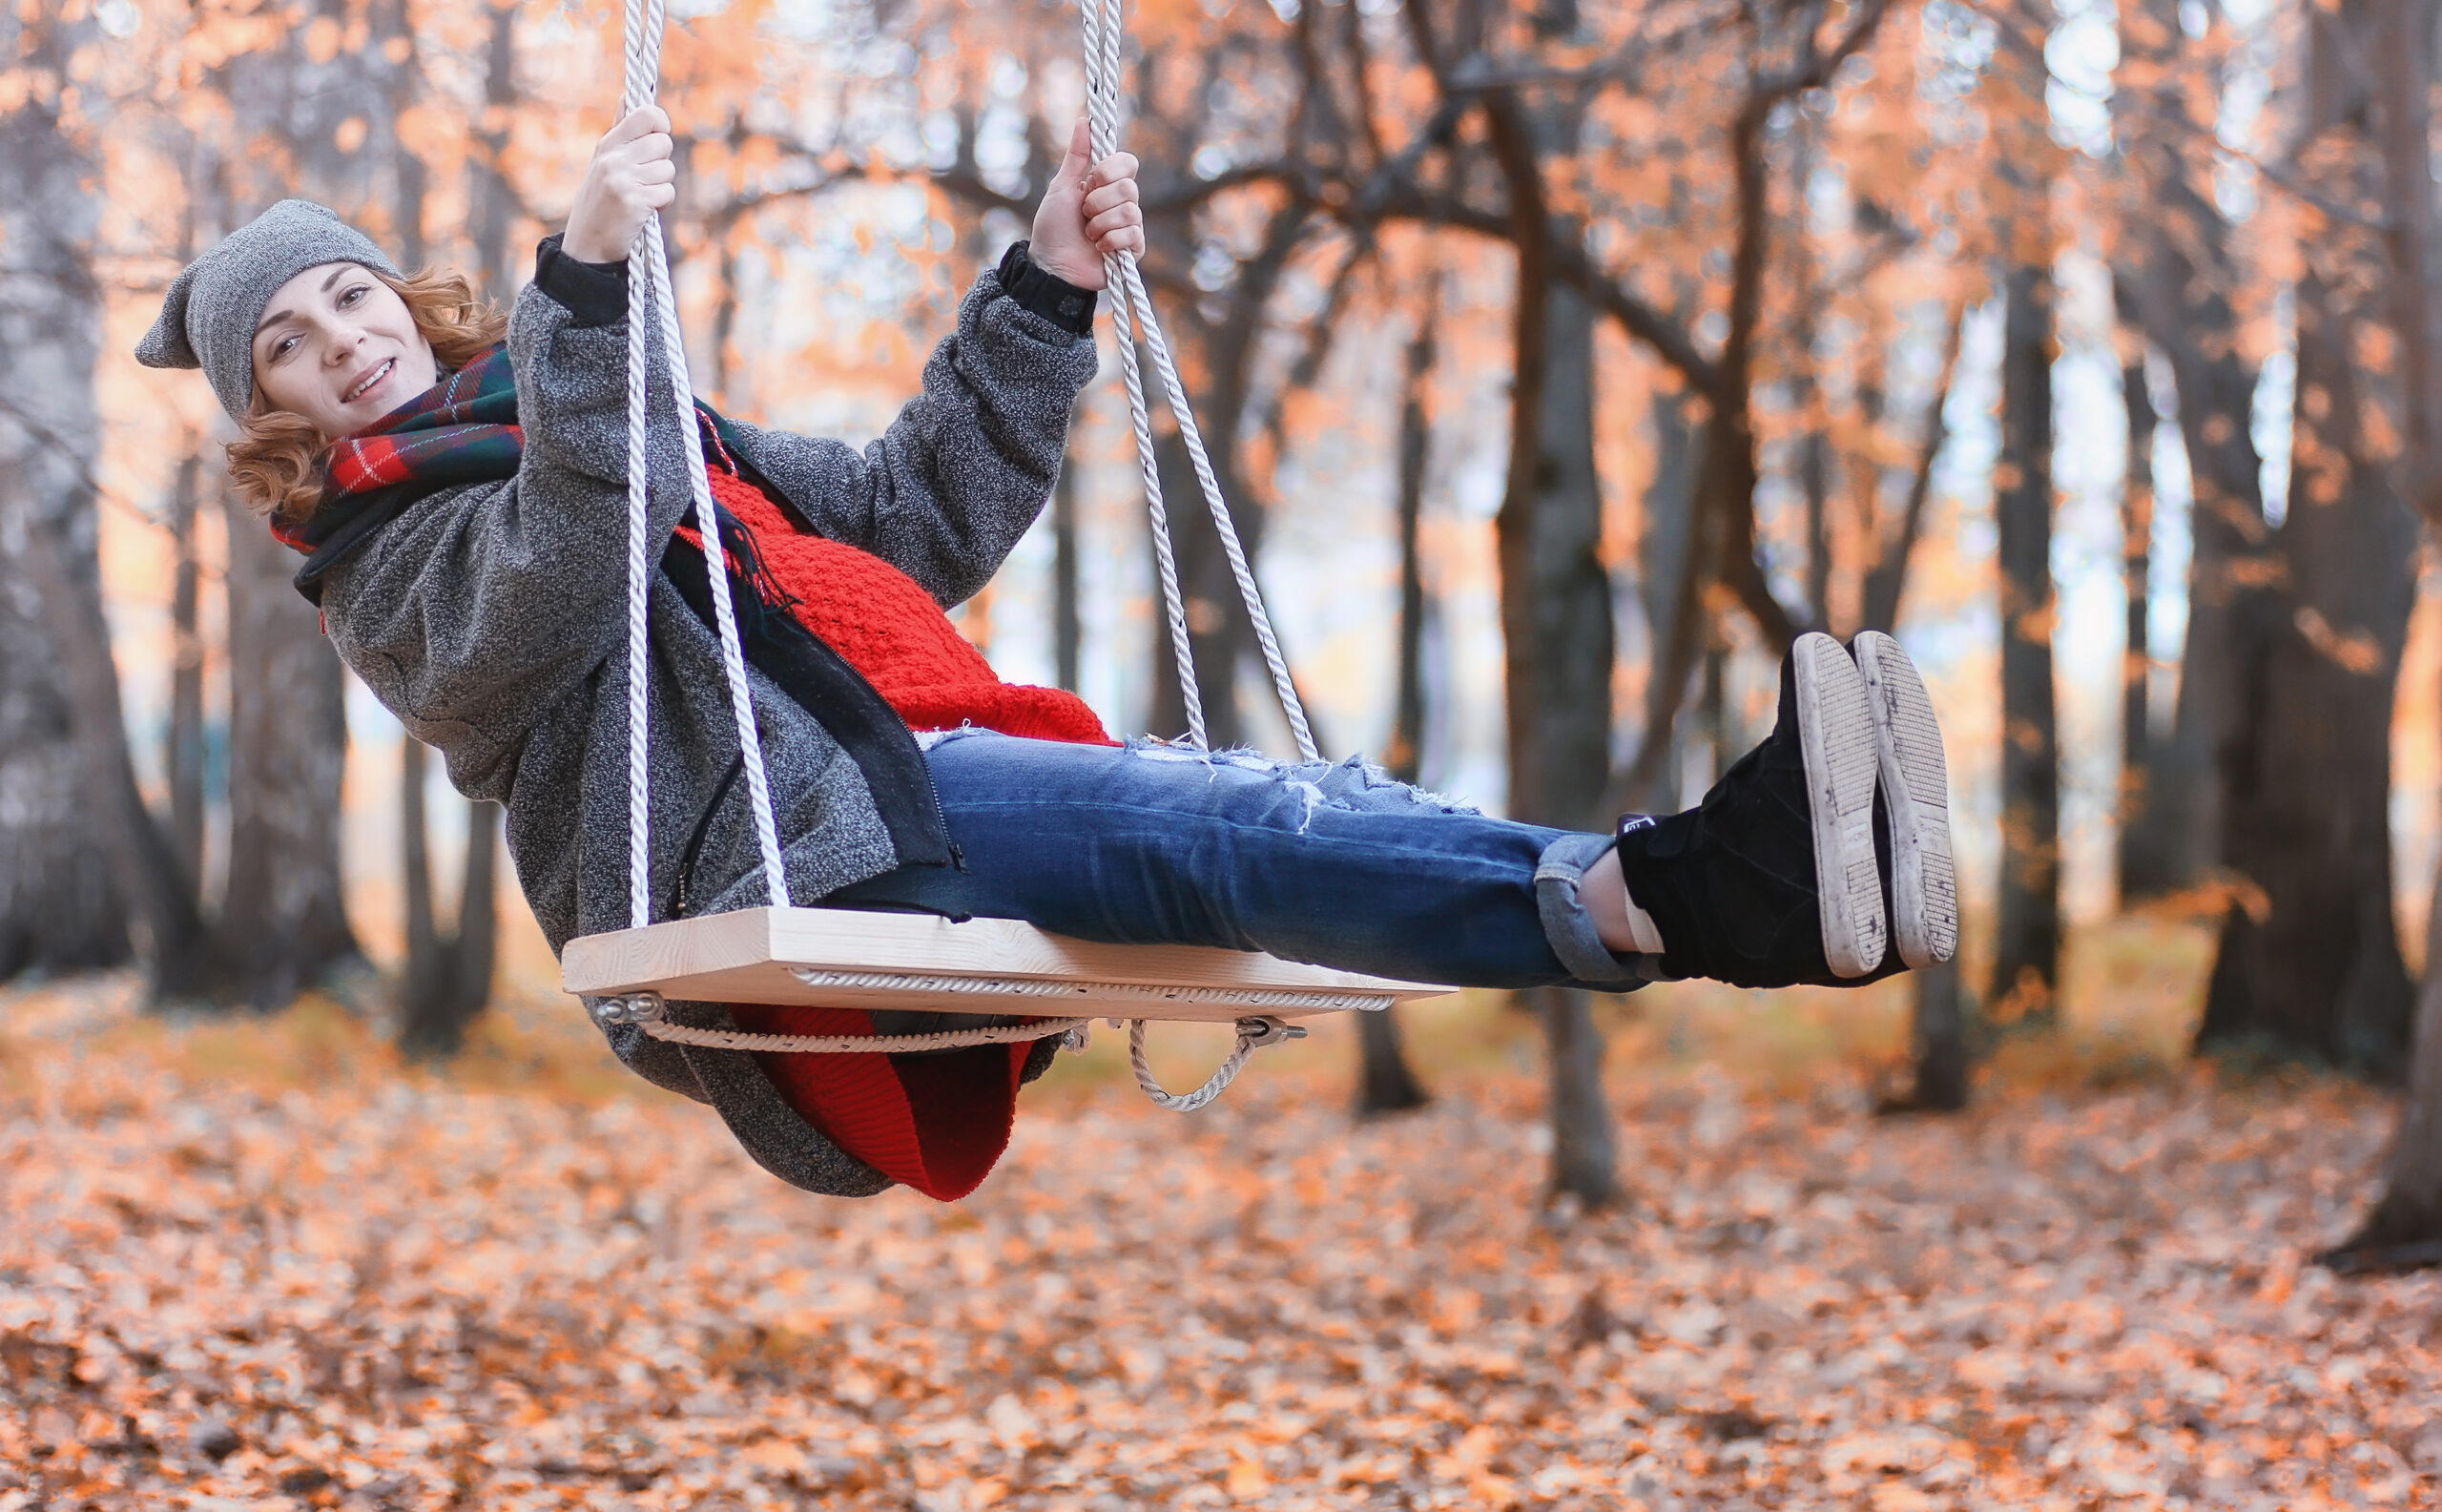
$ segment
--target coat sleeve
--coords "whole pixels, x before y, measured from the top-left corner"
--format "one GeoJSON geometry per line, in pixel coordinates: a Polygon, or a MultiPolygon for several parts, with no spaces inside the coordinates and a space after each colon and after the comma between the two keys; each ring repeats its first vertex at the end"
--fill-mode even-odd
{"type": "Polygon", "coordinates": [[[926,589],[944,608],[963,601],[983,587],[1040,513],[1058,475],[1075,399],[1098,369],[1095,343],[1004,298],[997,273],[985,272],[961,305],[955,332],[937,345],[923,369],[923,392],[905,406],[881,437],[859,450],[839,443],[740,425],[749,459],[824,535],[879,555],[926,589]]]}

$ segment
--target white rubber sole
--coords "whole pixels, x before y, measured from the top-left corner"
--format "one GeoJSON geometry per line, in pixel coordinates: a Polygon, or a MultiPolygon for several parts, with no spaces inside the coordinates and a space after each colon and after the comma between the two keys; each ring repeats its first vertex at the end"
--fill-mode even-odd
{"type": "Polygon", "coordinates": [[[1848,979],[1867,975],[1880,965],[1887,946],[1887,928],[1875,860],[1873,817],[1877,754],[1867,684],[1846,651],[1829,635],[1810,632],[1791,647],[1800,742],[1808,786],[1823,942],[1828,964],[1833,975],[1848,979]]]}
{"type": "Polygon", "coordinates": [[[1893,938],[1902,961],[1911,968],[1923,968],[1952,959],[1957,945],[1958,915],[1949,820],[1946,756],[1937,721],[1918,673],[1894,639],[1878,632],[1864,632],[1851,645],[1869,696],[1879,780],[1889,817],[1893,938]]]}

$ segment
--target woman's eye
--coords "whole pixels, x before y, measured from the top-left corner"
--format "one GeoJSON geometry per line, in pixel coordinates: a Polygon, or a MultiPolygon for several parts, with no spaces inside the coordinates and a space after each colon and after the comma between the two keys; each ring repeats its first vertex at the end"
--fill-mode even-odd
{"type": "Polygon", "coordinates": [[[280,338],[276,342],[271,353],[272,360],[276,362],[286,356],[297,345],[299,339],[293,335],[280,338]]]}
{"type": "Polygon", "coordinates": [[[343,292],[338,303],[340,308],[346,308],[360,300],[362,296],[368,292],[368,286],[360,284],[351,286],[343,292]]]}

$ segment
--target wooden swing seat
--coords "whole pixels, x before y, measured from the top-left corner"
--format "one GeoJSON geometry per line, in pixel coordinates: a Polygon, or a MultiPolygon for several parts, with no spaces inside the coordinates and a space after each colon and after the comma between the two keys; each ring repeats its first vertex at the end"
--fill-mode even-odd
{"type": "Polygon", "coordinates": [[[568,942],[562,961],[565,991],[602,998],[652,992],[669,1000],[1165,1021],[1231,1023],[1253,1014],[1291,1020],[1445,995],[1453,989],[1287,962],[1268,954],[1198,946],[1110,945],[1054,935],[1015,921],[981,918],[959,922],[925,914],[797,907],[761,907],[581,937],[568,942]]]}

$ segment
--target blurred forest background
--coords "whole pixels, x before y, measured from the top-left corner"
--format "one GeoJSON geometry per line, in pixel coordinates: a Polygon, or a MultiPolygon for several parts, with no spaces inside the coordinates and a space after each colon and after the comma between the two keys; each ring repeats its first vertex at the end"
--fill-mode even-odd
{"type": "MultiPolygon", "coordinates": [[[[1524,818],[1576,826],[1689,802],[1769,726],[1780,650],[1806,629],[1894,628],[1926,670],[1949,739],[1967,931],[1961,962],[1855,992],[1475,995],[1324,1025],[1184,1124],[1139,1107],[1109,1038],[1030,1091],[1005,1165],[967,1202],[802,1200],[750,1167],[713,1120],[612,1067],[517,899],[495,826],[339,667],[279,548],[222,486],[223,418],[194,376],[139,370],[130,352],[181,262],[283,195],[326,201],[391,248],[513,297],[611,114],[620,16],[598,0],[15,0],[0,41],[0,1512],[45,1506],[1356,1507],[2432,1505],[2442,1485],[2442,1273],[2350,1279],[2442,1263],[2442,570],[2432,0],[1145,0],[1131,15],[1129,146],[1144,156],[1151,283],[1324,745],[1524,818]]],[[[888,423],[967,284],[1023,228],[1083,99],[1075,10],[1045,0],[679,0],[664,60],[683,174],[670,241],[699,391],[742,417],[862,440],[888,423]]],[[[1106,358],[1045,521],[960,623],[1007,678],[1076,687],[1115,729],[1182,729],[1106,321],[1106,358]]],[[[1195,662],[1217,741],[1288,746],[1213,533],[1178,506],[1195,662]]],[[[1175,1083],[1217,1048],[1186,1033],[1161,1049],[1175,1083]]]]}
{"type": "MultiPolygon", "coordinates": [[[[1325,743],[1527,819],[1591,828],[1621,809],[1681,807],[1769,726],[1775,663],[1797,632],[1894,627],[1928,670],[1950,739],[1969,942],[1961,963],[1907,983],[1914,1046],[1892,1105],[1958,1108],[1979,1056],[2059,1029],[2071,933],[2139,910],[2209,934],[2191,1031],[2200,1050],[2417,1084],[2385,1199],[2347,1248],[2366,1265],[2442,1260],[2442,973],[2412,1059],[2442,795],[2442,617],[2425,540],[2442,512],[2432,114],[2437,10],[2423,0],[1149,0],[1133,13],[1129,146],[1144,157],[1151,280],[1325,743]]],[[[615,93],[617,13],[589,0],[20,0],[0,26],[0,976],[54,976],[141,962],[161,1003],[274,1010],[317,988],[379,1011],[408,1050],[445,1057],[500,984],[548,992],[551,966],[502,871],[495,813],[470,810],[328,652],[279,549],[222,487],[223,422],[201,383],[136,368],[129,352],[181,262],[283,195],[328,202],[414,265],[455,265],[506,300],[560,218],[615,93]]],[[[671,240],[699,387],[722,408],[767,423],[862,439],[887,423],[966,284],[1022,229],[1083,99],[1074,10],[1037,0],[684,0],[664,61],[683,171],[671,240]]],[[[1183,728],[1132,487],[1123,404],[1107,380],[1084,403],[1069,468],[1042,526],[960,623],[1007,677],[1077,687],[1116,729],[1183,728]]],[[[1619,1186],[1596,1005],[1560,991],[1530,1004],[1550,1051],[1551,1186],[1598,1206],[1619,1186]]],[[[1211,530],[1183,536],[1194,654],[1218,743],[1285,744],[1211,530]]],[[[1368,1021],[1361,1104],[1379,1110],[1425,1094],[1387,1019],[1368,1021]]]]}

